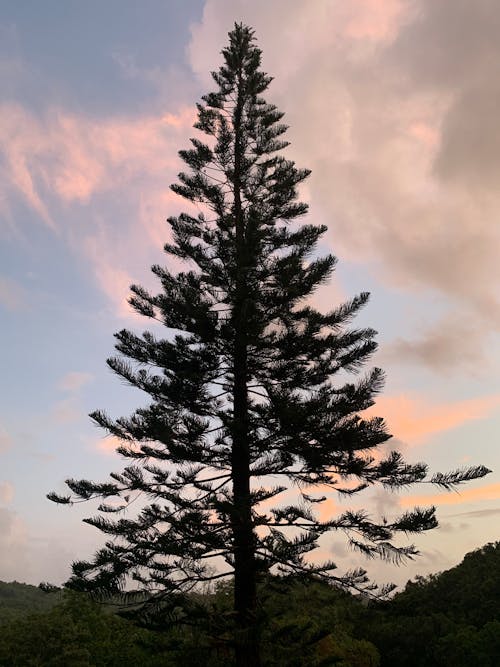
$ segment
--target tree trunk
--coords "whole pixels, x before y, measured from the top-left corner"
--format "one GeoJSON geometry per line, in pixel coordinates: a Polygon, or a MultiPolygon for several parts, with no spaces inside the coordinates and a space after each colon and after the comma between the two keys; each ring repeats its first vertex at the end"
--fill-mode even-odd
{"type": "Polygon", "coordinates": [[[246,278],[246,268],[247,264],[245,244],[244,223],[241,200],[241,162],[242,158],[241,135],[241,120],[243,105],[241,74],[239,78],[238,97],[234,117],[235,152],[234,171],[234,210],[236,233],[236,259],[237,265],[235,299],[233,314],[235,327],[234,354],[234,371],[232,467],[234,504],[233,517],[234,561],[235,572],[234,585],[234,604],[237,626],[235,641],[237,667],[259,667],[260,663],[256,610],[256,585],[255,546],[251,508],[250,485],[250,448],[248,422],[248,354],[246,309],[248,284],[246,278]]]}
{"type": "Polygon", "coordinates": [[[235,361],[234,412],[233,463],[233,481],[234,507],[233,526],[235,569],[234,592],[234,603],[237,624],[236,643],[236,663],[238,667],[258,667],[260,663],[259,656],[256,611],[256,593],[255,548],[251,514],[248,435],[247,422],[247,386],[243,380],[245,376],[246,358],[243,348],[235,361]]]}

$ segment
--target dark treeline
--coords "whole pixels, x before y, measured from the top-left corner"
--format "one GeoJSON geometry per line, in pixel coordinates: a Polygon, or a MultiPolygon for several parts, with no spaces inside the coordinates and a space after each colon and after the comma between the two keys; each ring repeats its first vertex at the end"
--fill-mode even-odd
{"type": "MultiPolygon", "coordinates": [[[[269,578],[260,591],[263,664],[269,666],[406,667],[496,667],[500,653],[500,541],[468,554],[460,565],[448,571],[409,582],[404,590],[385,602],[369,602],[311,579],[291,579],[269,578]]],[[[45,583],[38,587],[15,583],[0,583],[0,666],[25,666],[76,667],[179,666],[225,667],[232,664],[233,657],[231,652],[232,592],[226,585],[213,591],[193,595],[188,625],[182,611],[162,617],[159,609],[140,624],[124,617],[119,607],[97,605],[85,595],[53,588],[45,583]]]]}

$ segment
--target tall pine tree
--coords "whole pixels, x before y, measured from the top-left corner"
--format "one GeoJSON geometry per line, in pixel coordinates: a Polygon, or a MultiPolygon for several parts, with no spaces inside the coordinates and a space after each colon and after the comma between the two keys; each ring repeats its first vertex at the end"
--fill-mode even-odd
{"type": "Polygon", "coordinates": [[[272,79],[260,70],[261,54],[248,27],[236,25],[223,52],[224,64],[212,75],[218,89],[202,98],[195,127],[206,139],[194,138],[190,149],[179,152],[187,167],[171,190],[200,207],[198,216],[185,213],[169,219],[173,241],[165,246],[166,253],[187,263],[186,271],[174,274],[162,266],[151,267],[162,286],[158,296],[134,285],[130,302],[138,313],[161,321],[166,329],[165,338],[123,330],[116,334],[118,357],[107,360],[112,371],[150,396],[152,402],[128,418],[111,419],[102,411],[93,412],[92,420],[123,442],[117,451],[131,463],[105,483],[68,479],[71,496],[49,495],[56,502],[103,499],[98,516],[85,520],[112,537],[90,562],[74,563],[71,586],[96,591],[117,591],[132,580],[153,599],[174,599],[200,583],[224,576],[234,576],[234,608],[237,621],[236,661],[240,665],[259,665],[256,614],[256,582],[261,572],[310,573],[346,588],[368,586],[364,570],[338,574],[334,562],[319,564],[309,556],[325,533],[342,530],[352,546],[366,554],[399,561],[417,553],[413,546],[396,546],[392,540],[397,533],[417,533],[437,526],[434,509],[416,509],[390,521],[372,519],[365,511],[348,511],[321,521],[314,511],[332,491],[351,495],[376,483],[392,489],[427,481],[447,488],[489,472],[481,466],[427,478],[426,464],[407,464],[395,451],[384,458],[373,454],[390,437],[381,418],[361,417],[383,385],[383,373],[378,367],[360,376],[359,370],[376,348],[373,329],[349,327],[350,320],[369,299],[366,292],[324,314],[313,308],[307,298],[331,276],[337,260],[331,255],[316,259],[315,246],[327,227],[293,223],[307,212],[307,205],[297,200],[297,186],[310,174],[280,154],[285,147],[283,114],[262,97],[272,79]],[[122,513],[139,493],[143,499],[136,519],[122,513]],[[291,486],[296,492],[296,503],[279,499],[291,486]],[[340,371],[358,376],[350,382],[339,381],[340,371]]]}

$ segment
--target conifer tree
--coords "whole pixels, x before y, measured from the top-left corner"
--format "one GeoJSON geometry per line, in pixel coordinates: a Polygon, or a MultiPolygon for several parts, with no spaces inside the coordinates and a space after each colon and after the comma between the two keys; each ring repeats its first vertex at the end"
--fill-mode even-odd
{"type": "Polygon", "coordinates": [[[392,490],[425,481],[447,488],[489,472],[481,466],[429,477],[426,464],[407,464],[396,451],[382,458],[374,452],[390,438],[382,418],[362,416],[383,386],[383,372],[377,367],[362,375],[359,371],[376,348],[373,329],[351,327],[350,322],[369,297],[365,292],[323,314],[307,300],[331,276],[337,260],[332,255],[318,258],[314,249],[327,227],[297,223],[307,212],[307,205],[298,200],[297,187],[310,175],[281,154],[285,148],[283,114],[262,97],[272,79],[260,69],[261,55],[250,28],[236,24],[223,51],[223,65],[212,75],[217,89],[202,98],[195,127],[200,133],[180,155],[187,167],[171,190],[200,207],[198,215],[183,213],[168,220],[173,238],[164,251],[186,264],[186,271],[173,273],[161,265],[151,267],[162,287],[156,296],[134,284],[130,303],[138,313],[164,323],[165,337],[123,330],[116,334],[118,356],[107,361],[110,368],[125,381],[149,394],[150,404],[127,418],[113,419],[100,410],[91,419],[121,441],[118,451],[130,463],[104,483],[67,479],[71,495],[48,494],[55,502],[102,499],[98,515],[85,521],[112,537],[90,562],[75,562],[70,586],[93,591],[118,591],[131,581],[149,594],[149,600],[172,600],[201,583],[225,576],[233,576],[237,665],[259,665],[256,614],[256,581],[263,572],[309,573],[348,589],[370,587],[364,570],[338,574],[334,562],[318,563],[310,556],[324,534],[342,530],[351,545],[365,554],[399,562],[418,553],[413,545],[397,546],[392,539],[399,533],[418,533],[436,527],[435,509],[416,509],[392,520],[374,520],[366,511],[347,511],[320,521],[315,510],[331,492],[352,495],[376,483],[392,490]],[[141,493],[137,517],[122,512],[141,493]],[[296,490],[296,502],[287,500],[290,487],[296,490]],[[352,381],[338,379],[352,373],[352,381]]]}

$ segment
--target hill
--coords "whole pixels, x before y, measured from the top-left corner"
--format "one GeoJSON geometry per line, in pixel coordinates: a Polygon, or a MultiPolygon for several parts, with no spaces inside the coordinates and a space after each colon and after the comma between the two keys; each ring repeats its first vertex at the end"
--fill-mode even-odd
{"type": "Polygon", "coordinates": [[[8,583],[0,581],[0,622],[14,616],[19,616],[36,612],[44,612],[49,610],[61,600],[62,590],[46,584],[42,584],[38,587],[22,583],[16,581],[8,583]]]}
{"type": "Polygon", "coordinates": [[[363,636],[371,640],[378,648],[382,657],[382,667],[466,667],[497,667],[500,662],[500,542],[495,542],[469,553],[459,565],[442,573],[419,578],[415,581],[408,583],[404,591],[394,596],[390,601],[375,608],[373,615],[363,629],[363,636]]]}
{"type": "MultiPolygon", "coordinates": [[[[498,667],[500,654],[500,541],[467,554],[462,563],[443,573],[418,578],[388,601],[368,604],[316,580],[269,578],[260,585],[264,666],[270,667],[498,667]]],[[[150,619],[141,627],[104,609],[80,594],[17,583],[0,583],[0,667],[39,665],[50,667],[84,667],[94,665],[125,667],[140,664],[145,666],[228,667],[231,663],[231,587],[225,584],[209,594],[192,596],[191,608],[197,612],[187,624],[171,624],[173,616],[169,614],[150,619]]]]}

